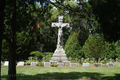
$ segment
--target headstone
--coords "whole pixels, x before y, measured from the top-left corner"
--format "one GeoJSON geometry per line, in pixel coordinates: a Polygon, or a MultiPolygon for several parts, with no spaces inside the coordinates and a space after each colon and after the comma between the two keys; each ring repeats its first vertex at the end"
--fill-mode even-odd
{"type": "Polygon", "coordinates": [[[116,58],[116,62],[118,62],[118,58],[116,58]]]}
{"type": "Polygon", "coordinates": [[[39,62],[31,62],[31,65],[29,66],[37,66],[37,63],[39,62]]]}
{"type": "Polygon", "coordinates": [[[81,58],[81,63],[83,63],[84,59],[85,58],[81,58]]]}
{"type": "Polygon", "coordinates": [[[99,64],[101,60],[101,59],[100,57],[98,60],[99,64]]]}
{"type": "Polygon", "coordinates": [[[34,58],[36,59],[36,62],[38,62],[38,57],[34,58]]]}
{"type": "Polygon", "coordinates": [[[112,58],[110,58],[110,63],[112,63],[112,58]]]}
{"type": "Polygon", "coordinates": [[[32,60],[32,57],[27,58],[30,60],[28,61],[32,60]]]}
{"type": "Polygon", "coordinates": [[[106,65],[107,59],[107,58],[104,58],[105,63],[106,65]]]}
{"type": "Polygon", "coordinates": [[[44,62],[44,67],[50,67],[50,62],[44,62]]]}
{"type": "Polygon", "coordinates": [[[64,65],[67,64],[69,65],[70,63],[70,61],[63,61],[64,65]]]}
{"type": "Polygon", "coordinates": [[[68,61],[67,56],[66,58],[65,50],[63,48],[63,32],[62,28],[65,27],[69,27],[69,23],[63,23],[63,16],[59,16],[58,19],[58,23],[53,22],[52,25],[52,27],[58,27],[58,34],[57,47],[54,53],[52,58],[51,59],[51,63],[53,61],[57,61],[58,59],[59,58],[60,58],[64,61],[68,61]]]}
{"type": "Polygon", "coordinates": [[[17,64],[17,66],[24,66],[24,62],[23,61],[19,61],[17,64]]]}
{"type": "Polygon", "coordinates": [[[107,66],[110,67],[115,67],[113,63],[107,63],[107,66]]]}
{"type": "Polygon", "coordinates": [[[45,57],[43,57],[43,63],[45,61],[45,57]]]}
{"type": "Polygon", "coordinates": [[[71,63],[72,58],[70,57],[69,59],[71,63]]]}
{"type": "Polygon", "coordinates": [[[4,66],[8,66],[9,65],[9,61],[5,61],[4,66]]]}
{"type": "Polygon", "coordinates": [[[78,60],[78,58],[76,58],[76,63],[78,60]]]}
{"type": "Polygon", "coordinates": [[[112,63],[114,63],[114,59],[112,59],[112,63]]]}
{"type": "Polygon", "coordinates": [[[64,67],[64,63],[57,63],[57,66],[60,67],[64,67]]]}
{"type": "Polygon", "coordinates": [[[95,58],[92,58],[93,64],[95,62],[95,58]]]}
{"type": "Polygon", "coordinates": [[[83,67],[89,67],[89,63],[83,63],[83,67]]]}
{"type": "Polygon", "coordinates": [[[87,63],[89,63],[89,58],[87,58],[87,63]]]}
{"type": "Polygon", "coordinates": [[[70,67],[77,67],[77,63],[70,63],[70,67]]]}

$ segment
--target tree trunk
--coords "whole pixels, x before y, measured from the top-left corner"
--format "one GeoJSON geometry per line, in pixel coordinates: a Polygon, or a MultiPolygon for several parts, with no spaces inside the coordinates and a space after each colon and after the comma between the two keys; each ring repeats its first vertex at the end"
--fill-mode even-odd
{"type": "Polygon", "coordinates": [[[10,5],[11,10],[10,17],[11,24],[10,37],[9,50],[9,65],[8,76],[8,80],[16,80],[16,0],[12,0],[11,4],[12,2],[12,5],[10,5]]]}
{"type": "Polygon", "coordinates": [[[4,16],[4,12],[5,4],[5,0],[1,0],[0,3],[0,80],[1,80],[1,62],[2,50],[2,42],[3,32],[3,28],[4,16]]]}

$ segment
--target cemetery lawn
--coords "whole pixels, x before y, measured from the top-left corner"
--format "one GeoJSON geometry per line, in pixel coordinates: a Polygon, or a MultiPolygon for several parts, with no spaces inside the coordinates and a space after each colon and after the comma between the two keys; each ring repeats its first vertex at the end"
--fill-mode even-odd
{"type": "MultiPolygon", "coordinates": [[[[17,75],[17,80],[36,80],[47,79],[45,80],[50,79],[97,79],[112,80],[119,80],[120,78],[120,66],[112,67],[95,67],[89,68],[91,67],[87,68],[68,68],[64,67],[66,68],[50,67],[33,67],[25,66],[23,67],[16,67],[17,75]]],[[[1,80],[7,80],[7,77],[8,67],[4,66],[2,66],[1,71],[1,80]]]]}

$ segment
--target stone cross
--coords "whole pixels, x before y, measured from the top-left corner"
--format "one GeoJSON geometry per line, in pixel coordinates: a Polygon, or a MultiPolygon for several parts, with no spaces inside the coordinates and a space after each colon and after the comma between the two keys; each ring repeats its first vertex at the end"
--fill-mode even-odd
{"type": "Polygon", "coordinates": [[[118,62],[118,58],[116,58],[116,62],[118,62]]]}
{"type": "Polygon", "coordinates": [[[112,63],[112,58],[110,58],[110,63],[112,63]]]}
{"type": "Polygon", "coordinates": [[[89,58],[87,58],[87,63],[89,63],[89,58]]]}
{"type": "Polygon", "coordinates": [[[76,58],[76,63],[78,59],[79,58],[76,58]]]}
{"type": "Polygon", "coordinates": [[[98,60],[99,64],[101,60],[101,59],[100,57],[98,60]]]}
{"type": "Polygon", "coordinates": [[[43,57],[43,63],[45,61],[45,57],[43,57]]]}
{"type": "Polygon", "coordinates": [[[104,58],[105,63],[106,65],[107,59],[107,58],[104,58]]]}
{"type": "Polygon", "coordinates": [[[72,59],[70,56],[69,60],[71,61],[72,59]]]}
{"type": "Polygon", "coordinates": [[[38,60],[38,57],[35,58],[37,63],[38,60]]]}
{"type": "Polygon", "coordinates": [[[92,58],[94,64],[95,61],[95,58],[92,58]]]}
{"type": "Polygon", "coordinates": [[[63,23],[63,16],[59,16],[58,19],[58,23],[53,22],[52,25],[52,27],[58,27],[58,35],[57,48],[62,48],[63,46],[63,33],[62,28],[65,27],[69,27],[69,23],[63,23]]]}
{"type": "Polygon", "coordinates": [[[84,59],[82,56],[81,61],[83,64],[84,59]]]}
{"type": "Polygon", "coordinates": [[[30,60],[28,61],[32,60],[32,57],[27,58],[30,60]]]}

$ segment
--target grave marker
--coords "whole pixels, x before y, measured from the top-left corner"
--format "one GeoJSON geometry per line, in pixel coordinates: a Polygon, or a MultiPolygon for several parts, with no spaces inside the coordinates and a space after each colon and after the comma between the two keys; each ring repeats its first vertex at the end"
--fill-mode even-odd
{"type": "Polygon", "coordinates": [[[112,63],[107,63],[107,66],[110,67],[114,67],[116,66],[112,63]]]}
{"type": "Polygon", "coordinates": [[[89,63],[83,63],[83,67],[89,67],[89,63]]]}
{"type": "Polygon", "coordinates": [[[24,66],[24,62],[23,61],[19,61],[17,64],[17,66],[24,66]]]}
{"type": "Polygon", "coordinates": [[[9,61],[5,61],[4,66],[8,66],[9,65],[9,61]]]}

